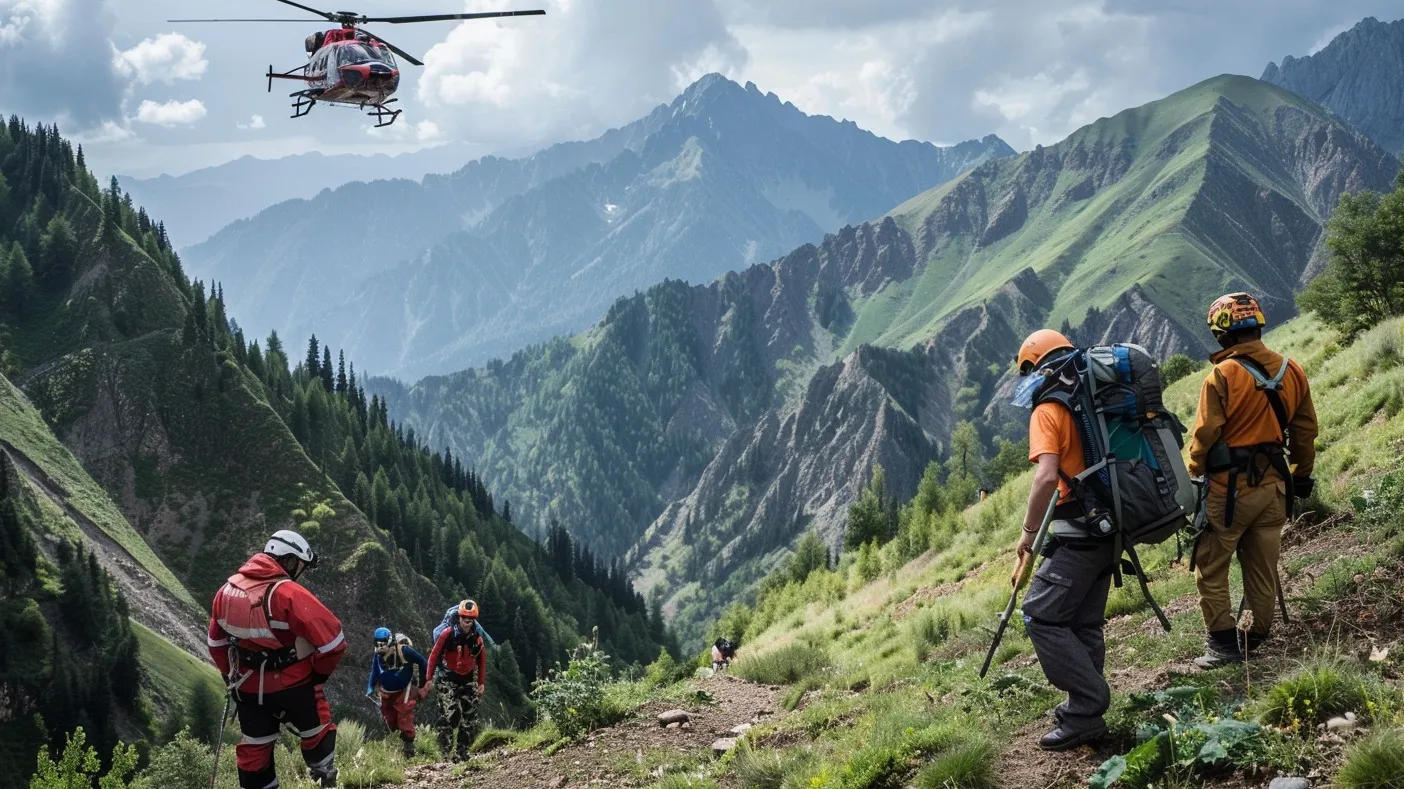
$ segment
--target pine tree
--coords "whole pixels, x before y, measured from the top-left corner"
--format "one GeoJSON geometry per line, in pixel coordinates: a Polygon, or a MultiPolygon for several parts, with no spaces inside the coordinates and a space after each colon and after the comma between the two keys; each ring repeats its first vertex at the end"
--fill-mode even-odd
{"type": "Polygon", "coordinates": [[[35,285],[33,271],[27,257],[18,241],[14,241],[10,248],[7,262],[8,274],[5,291],[1,296],[5,297],[1,306],[11,315],[17,318],[25,317],[29,312],[29,304],[32,299],[35,285]]]}
{"type": "Polygon", "coordinates": [[[66,219],[60,214],[55,214],[48,224],[40,240],[39,268],[38,277],[50,291],[58,291],[67,286],[72,280],[79,248],[78,241],[66,219]]]}
{"type": "Polygon", "coordinates": [[[317,373],[320,376],[324,391],[331,393],[334,389],[334,370],[332,366],[331,356],[329,346],[324,346],[321,364],[319,365],[317,373]]]}
{"type": "Polygon", "coordinates": [[[346,396],[348,388],[348,381],[344,350],[339,350],[338,357],[338,363],[335,393],[346,396]]]}
{"type": "Polygon", "coordinates": [[[314,333],[309,340],[305,364],[306,371],[309,377],[315,378],[319,376],[319,343],[314,333]]]}

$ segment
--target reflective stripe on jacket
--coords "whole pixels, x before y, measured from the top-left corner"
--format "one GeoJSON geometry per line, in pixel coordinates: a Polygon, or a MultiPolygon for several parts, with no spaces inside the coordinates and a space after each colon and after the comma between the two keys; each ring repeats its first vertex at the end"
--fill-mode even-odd
{"type": "Polygon", "coordinates": [[[345,640],[340,621],[309,591],[291,579],[272,556],[260,553],[250,558],[214,596],[208,631],[209,655],[225,677],[238,681],[237,690],[260,695],[304,684],[315,674],[330,675],[345,652],[345,640]],[[248,653],[267,653],[293,649],[299,659],[289,665],[250,672],[234,647],[248,653]]]}

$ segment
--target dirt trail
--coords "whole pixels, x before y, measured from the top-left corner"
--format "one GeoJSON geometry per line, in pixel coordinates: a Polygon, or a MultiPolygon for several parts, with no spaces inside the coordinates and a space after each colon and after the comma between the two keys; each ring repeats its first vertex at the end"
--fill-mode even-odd
{"type": "Polygon", "coordinates": [[[503,749],[475,756],[461,776],[454,774],[456,765],[444,763],[407,769],[405,789],[443,789],[479,786],[518,789],[566,789],[596,785],[611,787],[644,787],[658,780],[667,766],[679,766],[711,758],[711,746],[717,739],[736,736],[729,732],[738,725],[769,722],[778,716],[777,690],[724,676],[692,681],[691,686],[710,695],[713,703],[694,701],[679,706],[663,702],[649,702],[630,718],[547,756],[540,750],[514,752],[503,749]],[[688,728],[668,729],[659,725],[656,715],[676,707],[692,714],[688,728]]]}
{"type": "MultiPolygon", "coordinates": [[[[41,493],[78,525],[100,564],[118,585],[128,602],[132,617],[148,628],[162,635],[188,653],[204,659],[206,655],[204,632],[199,627],[198,613],[155,581],[132,555],[79,510],[70,504],[67,490],[27,456],[7,441],[0,439],[0,450],[20,471],[31,488],[41,493]]],[[[39,541],[40,547],[48,552],[51,547],[44,541],[39,541]]]]}

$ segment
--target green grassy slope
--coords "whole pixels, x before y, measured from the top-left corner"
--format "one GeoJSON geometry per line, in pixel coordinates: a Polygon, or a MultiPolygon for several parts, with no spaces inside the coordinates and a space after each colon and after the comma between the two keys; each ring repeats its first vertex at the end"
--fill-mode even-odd
{"type": "Polygon", "coordinates": [[[1079,323],[1090,308],[1106,308],[1134,285],[1173,319],[1187,326],[1205,301],[1230,288],[1246,288],[1285,300],[1307,262],[1325,211],[1314,184],[1294,169],[1301,132],[1308,127],[1333,128],[1339,145],[1360,157],[1363,186],[1386,189],[1396,163],[1362,139],[1355,138],[1317,106],[1257,80],[1227,75],[1211,79],[1160,100],[1095,122],[1054,145],[983,165],[962,178],[910,200],[890,213],[922,246],[925,265],[911,281],[894,285],[860,305],[858,320],[840,354],[864,342],[908,346],[929,337],[958,309],[983,300],[1025,267],[1032,267],[1058,294],[1048,323],[1079,323]]]}
{"type": "MultiPolygon", "coordinates": [[[[184,586],[152,550],[121,513],[104,490],[92,480],[77,460],[54,436],[27,398],[6,379],[0,375],[0,445],[18,453],[38,468],[57,488],[56,492],[66,493],[66,502],[89,519],[130,554],[157,583],[193,607],[196,603],[184,586]]],[[[67,536],[77,536],[77,526],[69,522],[74,531],[67,536]]]]}
{"type": "MultiPolygon", "coordinates": [[[[1034,739],[1047,728],[1043,713],[1060,699],[1046,684],[1017,621],[1008,631],[988,681],[975,676],[1006,596],[1014,542],[1030,478],[1027,473],[963,514],[963,526],[948,547],[897,567],[885,561],[879,578],[862,584],[847,557],[836,573],[822,570],[753,613],[736,673],[766,678],[818,658],[822,668],[800,669],[791,702],[809,690],[803,713],[749,735],[756,752],[781,764],[787,780],[811,786],[850,786],[853,769],[890,750],[914,747],[928,726],[958,724],[967,735],[994,745],[996,771],[1009,785],[1074,786],[1103,759],[1134,745],[1137,726],[1160,723],[1132,695],[1180,685],[1211,688],[1225,707],[1247,721],[1272,712],[1274,683],[1306,666],[1331,666],[1365,695],[1351,710],[1381,729],[1404,724],[1404,694],[1394,672],[1398,658],[1360,665],[1360,644],[1387,643],[1404,632],[1404,608],[1397,599],[1404,552],[1397,513],[1379,507],[1404,507],[1396,480],[1380,489],[1382,476],[1404,474],[1398,455],[1404,418],[1404,319],[1390,320],[1346,347],[1311,316],[1292,321],[1269,334],[1266,342],[1306,365],[1320,417],[1318,499],[1307,508],[1351,513],[1365,488],[1393,497],[1349,521],[1335,520],[1325,529],[1302,524],[1287,538],[1282,567],[1295,623],[1283,626],[1248,674],[1239,666],[1197,674],[1187,662],[1202,649],[1202,630],[1191,576],[1183,565],[1173,566],[1174,542],[1148,552],[1153,592],[1172,618],[1174,632],[1162,634],[1134,586],[1113,591],[1108,610],[1108,674],[1115,693],[1109,744],[1096,754],[1033,761],[1048,769],[1027,766],[1034,739]]],[[[1267,728],[1258,735],[1262,748],[1227,765],[1227,770],[1261,769],[1260,776],[1335,770],[1342,750],[1291,730],[1267,728]]],[[[1169,388],[1168,403],[1190,420],[1205,369],[1169,388]]],[[[883,768],[895,782],[945,757],[920,749],[883,768]]],[[[1200,785],[1185,774],[1176,785],[1200,785]]],[[[743,763],[724,768],[733,772],[751,769],[743,763]]]]}

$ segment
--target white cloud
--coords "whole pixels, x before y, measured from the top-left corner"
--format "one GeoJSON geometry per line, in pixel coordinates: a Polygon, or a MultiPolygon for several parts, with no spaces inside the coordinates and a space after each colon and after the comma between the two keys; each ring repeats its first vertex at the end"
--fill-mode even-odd
{"type": "MultiPolygon", "coordinates": [[[[434,121],[458,138],[513,144],[529,141],[553,141],[597,134],[608,127],[625,124],[675,96],[682,82],[705,71],[733,72],[746,61],[746,53],[728,30],[713,0],[683,3],[652,0],[546,0],[546,15],[495,22],[465,22],[426,52],[418,86],[419,100],[434,112],[434,121]]],[[[495,0],[471,0],[470,10],[496,8],[495,0]]]]}
{"type": "Polygon", "coordinates": [[[147,100],[142,101],[138,109],[136,120],[146,123],[168,127],[192,125],[204,117],[208,111],[200,100],[193,99],[183,102],[174,100],[163,103],[147,100]]]}
{"type": "Polygon", "coordinates": [[[109,121],[103,121],[98,127],[69,135],[74,142],[86,145],[96,144],[100,145],[118,143],[133,139],[137,136],[127,125],[109,121]]]}
{"type": "Polygon", "coordinates": [[[192,40],[180,33],[163,33],[154,38],[145,39],[130,49],[123,51],[114,50],[113,65],[116,71],[143,84],[149,84],[158,81],[170,84],[178,80],[198,80],[205,74],[208,64],[204,57],[206,47],[204,43],[192,40]]]}
{"type": "Polygon", "coordinates": [[[390,141],[415,142],[429,143],[441,140],[446,136],[438,124],[431,120],[423,120],[416,123],[407,122],[402,115],[397,122],[389,126],[379,127],[373,125],[365,127],[367,134],[374,138],[390,141]]]}
{"type": "Polygon", "coordinates": [[[263,116],[255,113],[247,123],[238,123],[237,128],[245,130],[256,130],[265,128],[266,124],[263,116]]]}

